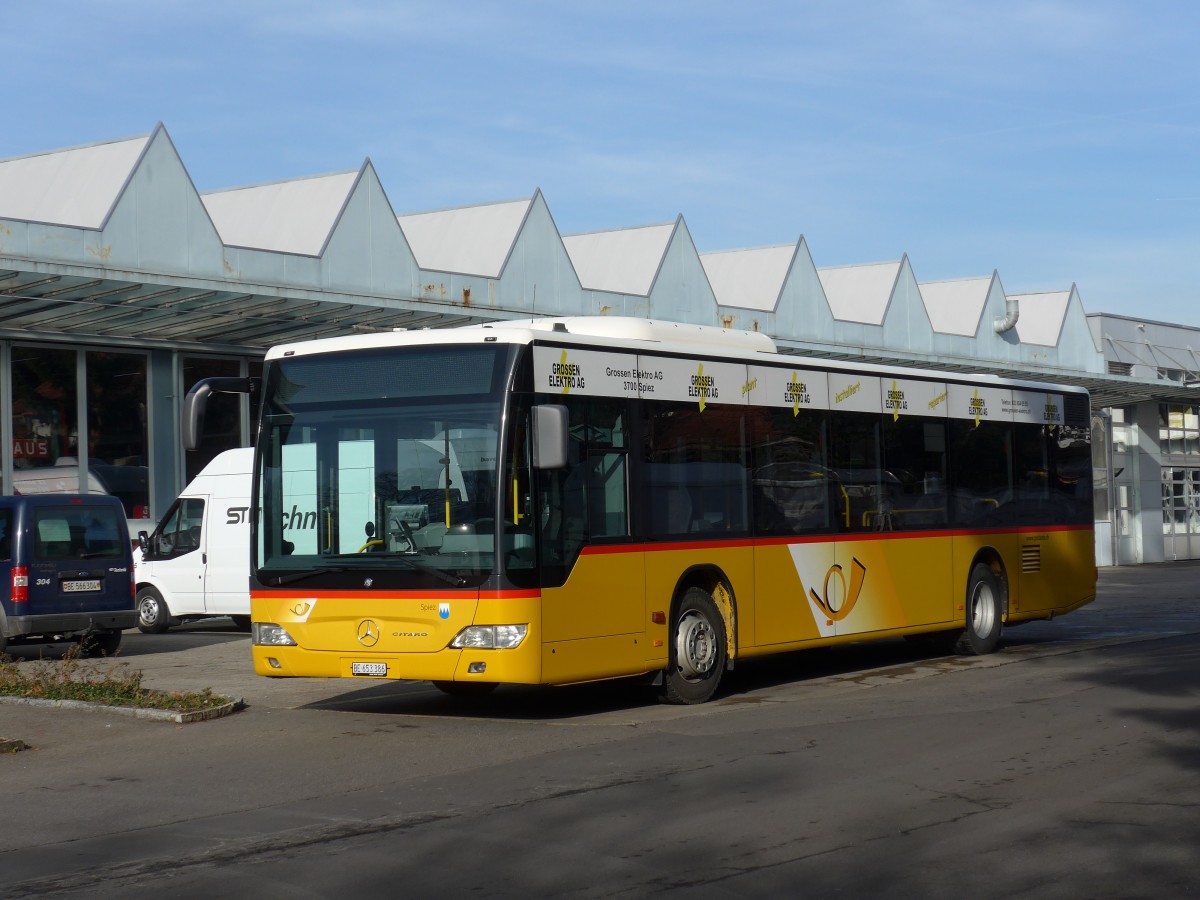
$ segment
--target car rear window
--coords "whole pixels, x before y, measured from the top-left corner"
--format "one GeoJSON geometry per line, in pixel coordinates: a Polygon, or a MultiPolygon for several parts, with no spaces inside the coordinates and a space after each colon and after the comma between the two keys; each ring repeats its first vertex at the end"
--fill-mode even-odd
{"type": "Polygon", "coordinates": [[[34,558],[45,561],[120,556],[121,552],[122,533],[127,527],[111,507],[46,507],[34,511],[33,535],[34,558]]]}

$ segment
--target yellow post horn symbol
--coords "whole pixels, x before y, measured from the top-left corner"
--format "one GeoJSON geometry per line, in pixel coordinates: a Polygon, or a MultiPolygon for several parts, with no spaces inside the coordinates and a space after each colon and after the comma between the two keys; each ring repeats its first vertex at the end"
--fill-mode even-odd
{"type": "Polygon", "coordinates": [[[847,592],[842,566],[835,563],[827,572],[823,587],[823,597],[814,590],[810,590],[810,595],[813,600],[827,615],[831,621],[840,621],[845,619],[853,609],[861,593],[865,578],[866,566],[854,557],[852,561],[850,584],[847,592]],[[835,611],[832,607],[835,598],[830,596],[830,580],[835,574],[841,582],[841,592],[845,599],[835,611]]]}

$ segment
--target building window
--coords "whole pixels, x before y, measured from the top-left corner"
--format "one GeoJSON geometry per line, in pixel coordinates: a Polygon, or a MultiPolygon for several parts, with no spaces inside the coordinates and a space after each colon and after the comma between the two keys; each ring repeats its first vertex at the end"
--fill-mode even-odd
{"type": "Polygon", "coordinates": [[[86,356],[88,396],[87,421],[89,469],[100,479],[107,491],[122,499],[128,519],[149,519],[149,503],[146,382],[147,358],[140,354],[89,351],[86,356]]]}
{"type": "MultiPolygon", "coordinates": [[[[215,393],[209,396],[200,443],[196,450],[185,453],[185,481],[189,482],[216,456],[223,451],[243,446],[242,423],[242,411],[243,394],[215,393]]],[[[199,380],[211,377],[238,377],[243,373],[240,360],[197,357],[182,358],[182,390],[185,395],[199,380]]]]}
{"type": "Polygon", "coordinates": [[[15,345],[12,352],[13,436],[14,483],[12,493],[77,493],[79,489],[77,450],[78,438],[76,373],[77,351],[15,345]],[[64,484],[57,489],[47,480],[52,477],[64,484]]]}
{"type": "Polygon", "coordinates": [[[1200,410],[1195,406],[1176,404],[1159,404],[1160,433],[1160,451],[1163,455],[1196,457],[1200,457],[1200,410]]]}

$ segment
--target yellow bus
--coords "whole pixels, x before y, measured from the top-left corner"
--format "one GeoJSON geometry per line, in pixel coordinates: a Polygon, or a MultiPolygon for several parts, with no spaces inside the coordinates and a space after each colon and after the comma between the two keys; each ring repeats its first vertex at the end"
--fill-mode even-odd
{"type": "MultiPolygon", "coordinates": [[[[737,660],[871,638],[906,636],[970,655],[994,651],[1004,626],[1065,613],[1095,599],[1089,395],[1077,388],[783,355],[764,334],[619,317],[570,317],[329,339],[275,347],[265,358],[252,504],[251,593],[254,668],[261,675],[427,680],[449,693],[483,693],[502,683],[546,686],[645,675],[671,703],[703,703],[737,660]]],[[[208,392],[251,387],[228,379],[196,385],[186,407],[185,442],[195,440],[208,392]]]]}

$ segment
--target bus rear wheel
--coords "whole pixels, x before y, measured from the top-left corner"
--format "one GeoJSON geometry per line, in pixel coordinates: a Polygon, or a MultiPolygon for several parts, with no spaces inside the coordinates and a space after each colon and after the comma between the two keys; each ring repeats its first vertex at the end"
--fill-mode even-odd
{"type": "Polygon", "coordinates": [[[717,689],[727,662],[727,649],[724,620],[710,594],[701,588],[693,587],[684,592],[672,620],[668,666],[663,680],[662,697],[666,702],[677,704],[694,704],[706,702],[717,689]]]}
{"type": "Polygon", "coordinates": [[[976,564],[972,569],[968,584],[966,603],[966,626],[957,640],[954,648],[955,652],[964,655],[984,655],[996,650],[1001,639],[1003,608],[999,579],[989,564],[981,562],[976,564]]]}

